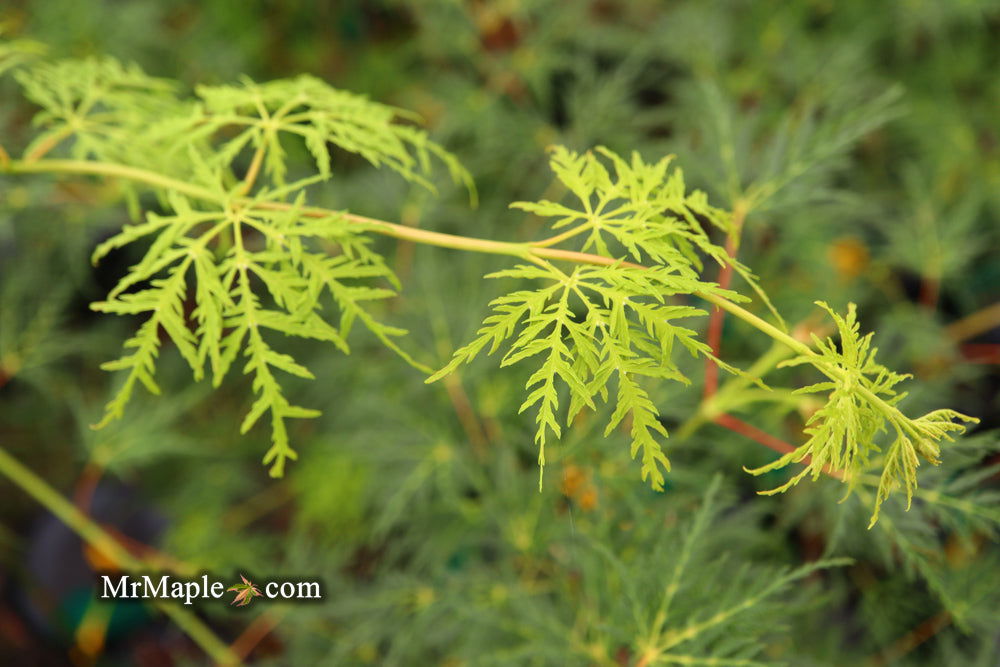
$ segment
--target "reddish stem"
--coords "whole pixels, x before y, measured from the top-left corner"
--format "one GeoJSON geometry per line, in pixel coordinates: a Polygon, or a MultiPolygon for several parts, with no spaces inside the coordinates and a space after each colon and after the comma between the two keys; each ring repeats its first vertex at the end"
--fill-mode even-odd
{"type": "MultiPolygon", "coordinates": [[[[733,206],[731,224],[726,242],[726,254],[735,260],[738,251],[742,229],[748,210],[746,203],[742,199],[738,199],[733,206]]],[[[707,334],[707,341],[715,358],[721,358],[721,340],[725,311],[716,306],[711,313],[707,334]]],[[[705,378],[703,396],[706,400],[712,397],[718,389],[719,369],[714,362],[706,358],[705,363],[705,378]]],[[[727,290],[732,280],[732,265],[727,262],[720,270],[718,284],[722,288],[727,290]]]]}
{"type": "Polygon", "coordinates": [[[919,299],[920,304],[926,308],[932,310],[936,308],[939,299],[940,291],[940,282],[937,278],[926,276],[921,283],[919,299]]]}
{"type": "MultiPolygon", "coordinates": [[[[796,447],[750,424],[728,414],[722,414],[714,419],[714,423],[740,434],[781,454],[786,454],[794,451],[796,447]]],[[[823,473],[837,479],[843,479],[843,474],[839,471],[832,469],[828,466],[824,466],[823,473]]],[[[801,463],[808,466],[811,462],[811,456],[806,456],[801,463]]]]}
{"type": "Polygon", "coordinates": [[[731,430],[755,441],[781,454],[786,454],[795,450],[794,446],[780,439],[765,432],[750,424],[728,414],[722,414],[715,418],[714,422],[719,425],[731,430]]]}
{"type": "Polygon", "coordinates": [[[457,374],[451,374],[445,378],[445,386],[450,400],[462,427],[475,452],[481,459],[485,457],[488,440],[486,433],[457,374]]]}
{"type": "Polygon", "coordinates": [[[960,346],[961,353],[965,360],[971,363],[990,364],[1000,364],[1000,344],[992,343],[967,343],[960,346]]]}
{"type": "MultiPolygon", "coordinates": [[[[707,334],[707,341],[715,357],[720,358],[722,329],[725,315],[725,311],[716,306],[711,313],[707,334]]],[[[710,399],[716,392],[718,388],[719,367],[710,359],[705,359],[704,399],[710,399]]],[[[721,268],[718,281],[719,285],[722,289],[728,289],[732,279],[732,266],[727,263],[721,268]]],[[[730,236],[726,246],[727,255],[734,256],[736,249],[736,242],[734,237],[730,236]]]]}
{"type": "Polygon", "coordinates": [[[103,475],[103,470],[97,465],[92,462],[88,462],[85,466],[78,479],[74,491],[74,503],[83,514],[89,517],[92,498],[97,486],[103,475]]]}
{"type": "Polygon", "coordinates": [[[276,612],[264,612],[252,621],[230,646],[231,652],[241,660],[245,660],[260,642],[272,632],[286,614],[288,610],[280,610],[276,612]]]}
{"type": "Polygon", "coordinates": [[[896,662],[933,637],[950,624],[953,620],[951,614],[947,611],[942,611],[925,621],[895,642],[878,656],[871,659],[868,664],[877,667],[896,662]]]}

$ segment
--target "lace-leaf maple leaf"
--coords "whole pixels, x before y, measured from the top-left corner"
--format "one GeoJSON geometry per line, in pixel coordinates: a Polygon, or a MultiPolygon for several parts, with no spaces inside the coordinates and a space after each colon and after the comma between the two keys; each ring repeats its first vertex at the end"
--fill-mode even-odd
{"type": "Polygon", "coordinates": [[[454,179],[473,190],[470,176],[452,155],[430,140],[426,132],[403,122],[411,116],[307,76],[261,84],[245,79],[235,86],[199,86],[199,100],[178,99],[176,85],[109,58],[48,62],[20,69],[15,74],[27,97],[42,108],[34,120],[43,129],[27,149],[27,164],[54,150],[67,151],[86,171],[86,160],[102,160],[124,175],[141,175],[125,189],[136,220],[94,249],[93,262],[129,244],[147,243],[144,254],[94,310],[146,318],[125,345],[126,353],[102,368],[124,372],[124,379],[109,402],[99,426],[121,417],[138,383],[158,394],[154,371],[165,339],[170,341],[191,368],[195,380],[204,378],[206,365],[216,387],[241,355],[254,399],[240,427],[244,433],[269,414],[272,445],[263,458],[273,476],[281,476],[286,461],[297,456],[289,441],[287,419],[315,417],[319,411],[294,404],[288,397],[287,378],[312,379],[312,372],[277,347],[276,334],[329,342],[347,354],[350,329],[357,322],[411,365],[430,373],[396,342],[407,331],[382,322],[371,311],[371,303],[393,297],[399,284],[383,258],[368,246],[369,227],[333,212],[305,213],[305,187],[331,176],[330,145],[359,154],[375,166],[386,166],[410,181],[432,190],[433,162],[443,163],[454,179]],[[303,140],[319,173],[288,183],[286,142],[303,140]],[[139,215],[139,194],[143,187],[157,195],[160,211],[139,215]],[[330,306],[340,312],[334,323],[326,320],[330,306]],[[250,151],[248,167],[241,160],[250,151]]]}
{"type": "Polygon", "coordinates": [[[840,346],[829,338],[824,342],[814,335],[816,354],[799,356],[784,362],[784,366],[811,365],[827,376],[829,380],[797,389],[796,393],[829,393],[826,404],[809,418],[805,431],[809,438],[804,444],[769,464],[747,472],[758,475],[796,463],[805,462],[805,467],[784,484],[763,493],[767,495],[784,492],[809,475],[815,480],[828,470],[839,472],[852,491],[858,479],[873,463],[873,454],[883,452],[875,440],[879,433],[891,433],[893,440],[881,458],[882,470],[870,525],[877,521],[881,505],[896,488],[903,487],[906,491],[908,507],[917,484],[917,469],[921,459],[935,465],[939,463],[940,440],[952,440],[951,434],[966,430],[960,422],[975,422],[979,421],[953,410],[937,410],[914,419],[907,417],[896,406],[907,395],[896,391],[895,386],[911,376],[894,373],[876,361],[877,349],[872,346],[872,332],[861,337],[855,304],[849,304],[846,317],[842,317],[823,302],[816,302],[834,318],[838,329],[840,346]]]}
{"type": "Polygon", "coordinates": [[[554,238],[562,241],[578,236],[586,238],[580,249],[606,257],[622,258],[621,250],[635,262],[671,266],[694,277],[703,269],[701,254],[722,265],[729,265],[748,283],[783,328],[783,320],[750,270],[710,239],[708,231],[713,228],[729,233],[732,223],[730,214],[709,204],[704,191],[687,189],[682,169],[670,167],[674,156],[666,156],[654,163],[647,163],[634,151],[628,161],[603,146],[579,155],[559,145],[551,148],[550,166],[560,180],[580,202],[582,210],[547,200],[536,202],[515,202],[510,206],[544,217],[556,218],[552,229],[571,228],[554,238]],[[614,169],[610,172],[600,158],[607,160],[614,169]]]}

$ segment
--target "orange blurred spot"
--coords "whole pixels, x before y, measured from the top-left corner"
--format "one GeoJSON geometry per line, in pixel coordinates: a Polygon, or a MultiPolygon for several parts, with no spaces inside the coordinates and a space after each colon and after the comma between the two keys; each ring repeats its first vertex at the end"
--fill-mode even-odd
{"type": "Polygon", "coordinates": [[[828,256],[836,271],[845,279],[853,279],[865,271],[869,262],[869,253],[867,247],[859,240],[853,237],[844,237],[833,242],[828,250],[828,256]]]}
{"type": "Polygon", "coordinates": [[[598,503],[598,498],[596,490],[593,486],[589,486],[579,495],[579,506],[585,511],[590,511],[596,508],[598,503]]]}
{"type": "Polygon", "coordinates": [[[571,464],[564,467],[563,476],[560,488],[562,494],[573,499],[587,480],[585,472],[578,466],[571,464]]]}
{"type": "Polygon", "coordinates": [[[564,468],[562,481],[560,489],[562,494],[575,502],[585,511],[590,511],[596,508],[598,503],[598,496],[595,486],[591,483],[589,473],[577,465],[569,464],[564,468]]]}

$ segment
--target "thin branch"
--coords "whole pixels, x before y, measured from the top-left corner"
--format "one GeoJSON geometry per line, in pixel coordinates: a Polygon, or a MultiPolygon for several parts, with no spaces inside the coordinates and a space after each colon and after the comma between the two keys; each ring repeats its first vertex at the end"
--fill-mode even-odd
{"type": "MultiPolygon", "coordinates": [[[[726,248],[727,255],[735,259],[739,247],[740,237],[748,210],[743,200],[737,200],[734,206],[731,229],[727,237],[726,248]]],[[[707,342],[714,357],[721,358],[721,341],[725,312],[717,307],[712,311],[707,332],[707,342]]],[[[719,367],[707,357],[705,363],[705,375],[703,397],[706,401],[712,397],[718,388],[719,367]]],[[[718,282],[719,286],[723,289],[728,289],[731,283],[733,271],[732,265],[728,262],[721,267],[718,282]]]]}
{"type": "Polygon", "coordinates": [[[973,313],[957,321],[950,324],[946,327],[946,333],[953,342],[961,342],[986,332],[995,327],[1000,326],[1000,301],[973,313]]]}
{"type": "MultiPolygon", "coordinates": [[[[648,268],[641,265],[582,252],[551,248],[538,248],[526,243],[505,242],[440,233],[333,210],[313,207],[298,208],[291,204],[279,202],[261,202],[245,198],[232,199],[202,187],[167,177],[155,172],[112,163],[65,160],[44,160],[30,163],[19,161],[12,162],[4,171],[15,173],[40,173],[45,172],[76,173],[127,178],[161,188],[175,191],[208,201],[227,201],[229,205],[242,203],[251,208],[284,211],[296,209],[305,217],[336,217],[361,224],[376,233],[429,245],[467,251],[514,256],[530,261],[534,259],[551,259],[583,264],[637,268],[648,268]]],[[[829,377],[840,380],[849,380],[848,372],[835,366],[823,363],[823,359],[807,345],[743,308],[725,298],[711,292],[693,292],[694,296],[701,298],[739,318],[748,324],[807,358],[816,361],[816,367],[829,377]]],[[[899,409],[880,398],[863,386],[859,386],[858,391],[887,415],[904,419],[899,409]]],[[[746,214],[745,206],[737,202],[733,217],[731,235],[738,239],[738,233],[746,214]]]]}
{"type": "Polygon", "coordinates": [[[261,168],[267,148],[266,140],[262,137],[261,143],[257,148],[253,156],[251,163],[240,189],[241,194],[245,195],[249,193],[252,189],[261,168]]]}
{"type": "Polygon", "coordinates": [[[897,640],[890,646],[868,661],[874,667],[892,664],[899,660],[927,641],[950,624],[953,620],[951,614],[945,610],[928,619],[902,637],[897,640]]]}
{"type": "Polygon", "coordinates": [[[119,164],[79,160],[12,160],[3,170],[10,173],[64,173],[118,177],[185,194],[201,200],[217,202],[221,200],[218,194],[206,188],[165,176],[156,172],[119,164]]]}
{"type": "Polygon", "coordinates": [[[281,621],[290,611],[290,607],[280,607],[274,610],[265,611],[255,618],[230,646],[230,651],[240,660],[245,660],[253,650],[281,621]]]}
{"type": "Polygon", "coordinates": [[[583,232],[593,228],[593,222],[586,222],[572,229],[540,241],[533,242],[529,245],[536,248],[543,248],[558,244],[583,232]]]}
{"type": "Polygon", "coordinates": [[[794,451],[796,448],[792,445],[750,424],[728,414],[722,414],[715,418],[715,423],[742,435],[783,455],[794,451]]]}
{"type": "Polygon", "coordinates": [[[937,276],[925,275],[921,282],[919,298],[920,304],[925,308],[932,311],[936,309],[939,300],[940,292],[940,280],[937,276]]]}
{"type": "Polygon", "coordinates": [[[41,159],[65,139],[71,136],[77,129],[67,124],[62,129],[51,134],[46,140],[39,144],[29,153],[24,156],[24,161],[29,163],[41,159]]]}
{"type": "Polygon", "coordinates": [[[476,454],[482,459],[485,454],[488,442],[485,430],[473,407],[457,373],[453,373],[444,378],[444,384],[450,400],[461,425],[476,454]]]}
{"type": "MultiPolygon", "coordinates": [[[[86,516],[42,479],[12,456],[0,446],[0,472],[47,509],[91,546],[124,571],[141,572],[150,570],[149,564],[135,557],[108,533],[86,516]]],[[[218,664],[231,665],[239,662],[227,645],[216,636],[211,629],[193,614],[175,603],[156,599],[153,603],[177,625],[218,664]]]]}
{"type": "MultiPolygon", "coordinates": [[[[706,338],[713,356],[721,359],[721,336],[723,327],[725,311],[717,308],[711,312],[706,338]]],[[[707,357],[705,361],[703,400],[709,400],[714,396],[718,388],[719,367],[707,357]]],[[[733,270],[731,264],[727,263],[720,270],[718,282],[721,289],[728,289],[731,283],[733,270]]],[[[734,246],[731,239],[727,242],[726,251],[732,257],[734,246]]]]}
{"type": "Polygon", "coordinates": [[[960,350],[963,358],[970,363],[985,364],[1000,364],[1000,344],[994,343],[986,343],[972,344],[969,343],[961,345],[960,350]]]}

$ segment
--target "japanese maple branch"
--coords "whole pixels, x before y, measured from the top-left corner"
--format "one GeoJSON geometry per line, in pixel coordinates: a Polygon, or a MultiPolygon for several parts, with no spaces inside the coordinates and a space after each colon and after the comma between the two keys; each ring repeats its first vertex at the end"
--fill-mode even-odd
{"type": "MultiPolygon", "coordinates": [[[[2,169],[9,173],[70,173],[122,178],[159,188],[176,191],[194,198],[230,206],[241,205],[256,209],[286,211],[295,209],[303,216],[321,218],[339,218],[363,225],[371,231],[383,235],[429,245],[466,251],[513,256],[529,261],[548,259],[593,265],[647,268],[641,265],[592,254],[549,247],[538,247],[531,244],[499,241],[454,235],[416,228],[349,213],[316,207],[298,207],[284,202],[263,202],[241,196],[217,193],[197,185],[168,177],[156,172],[114,163],[80,160],[13,160],[2,169]]],[[[707,292],[693,292],[696,296],[735,316],[811,361],[816,368],[833,380],[850,381],[849,373],[837,366],[827,363],[808,346],[749,311],[721,296],[707,292]]],[[[904,420],[900,410],[860,385],[857,391],[889,417],[904,420]]],[[[734,214],[734,222],[741,222],[746,213],[738,206],[734,214]]]]}

